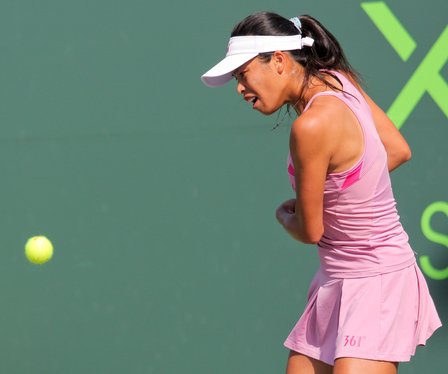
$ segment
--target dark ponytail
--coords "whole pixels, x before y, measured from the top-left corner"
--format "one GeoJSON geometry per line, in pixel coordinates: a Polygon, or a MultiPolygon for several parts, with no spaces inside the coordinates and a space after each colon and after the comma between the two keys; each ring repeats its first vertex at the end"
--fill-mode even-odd
{"type": "MultiPolygon", "coordinates": [[[[315,77],[334,90],[342,91],[329,82],[327,78],[329,74],[339,82],[339,78],[327,71],[332,70],[343,73],[356,82],[360,81],[358,73],[351,67],[338,41],[319,21],[308,15],[303,15],[299,17],[301,24],[301,33],[303,37],[310,37],[314,39],[314,46],[295,50],[289,52],[294,59],[304,67],[305,74],[302,87],[306,87],[311,78],[315,77]]],[[[235,26],[230,36],[265,35],[279,36],[290,35],[296,35],[300,33],[299,31],[291,21],[275,13],[267,12],[259,12],[248,16],[235,26]]],[[[263,59],[267,62],[271,59],[273,53],[264,53],[259,55],[263,59]]]]}

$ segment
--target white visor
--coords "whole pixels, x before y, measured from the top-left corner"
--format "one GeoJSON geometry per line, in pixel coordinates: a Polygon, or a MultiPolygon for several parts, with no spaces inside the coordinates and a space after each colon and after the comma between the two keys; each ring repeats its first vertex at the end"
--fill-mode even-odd
{"type": "Polygon", "coordinates": [[[312,46],[314,42],[313,38],[307,37],[302,38],[302,35],[292,35],[290,36],[239,36],[230,38],[226,55],[226,57],[203,75],[200,77],[204,84],[211,87],[220,86],[228,82],[232,77],[232,73],[238,68],[261,53],[279,51],[285,51],[301,49],[305,46],[312,46]]]}

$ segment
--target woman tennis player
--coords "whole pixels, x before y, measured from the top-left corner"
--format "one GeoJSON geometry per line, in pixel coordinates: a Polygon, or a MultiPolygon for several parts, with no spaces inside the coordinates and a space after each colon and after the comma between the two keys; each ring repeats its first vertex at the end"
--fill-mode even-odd
{"type": "Polygon", "coordinates": [[[248,16],[233,28],[225,58],[201,77],[207,86],[220,86],[235,77],[238,93],[259,112],[270,115],[286,104],[299,114],[292,125],[287,169],[296,197],[281,204],[276,211],[278,221],[292,237],[304,243],[316,244],[320,260],[320,266],[310,286],[306,308],[284,343],[290,351],[286,374],[330,373],[339,374],[391,374],[397,372],[399,362],[409,361],[418,345],[423,345],[441,323],[405,231],[400,223],[388,173],[410,159],[411,153],[407,143],[386,115],[361,88],[358,77],[349,64],[337,40],[320,22],[307,15],[287,19],[273,13],[263,12],[248,16]]]}

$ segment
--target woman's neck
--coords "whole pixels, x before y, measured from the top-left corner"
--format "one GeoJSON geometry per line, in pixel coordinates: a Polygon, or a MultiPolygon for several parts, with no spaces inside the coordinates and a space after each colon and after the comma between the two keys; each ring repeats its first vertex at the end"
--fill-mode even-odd
{"type": "MultiPolygon", "coordinates": [[[[301,113],[304,109],[308,103],[316,94],[327,91],[335,91],[330,85],[316,77],[312,76],[309,81],[305,87],[300,87],[298,92],[293,100],[296,104],[291,103],[297,113],[301,113]]],[[[326,79],[330,84],[339,89],[342,89],[341,85],[338,80],[337,80],[330,75],[327,75],[326,79]]]]}

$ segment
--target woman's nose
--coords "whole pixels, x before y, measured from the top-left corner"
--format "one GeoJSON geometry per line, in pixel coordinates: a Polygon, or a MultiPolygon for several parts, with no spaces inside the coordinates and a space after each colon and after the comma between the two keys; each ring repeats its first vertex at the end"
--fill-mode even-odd
{"type": "Polygon", "coordinates": [[[238,94],[242,94],[243,93],[245,88],[243,84],[239,81],[238,80],[237,86],[237,90],[238,94]]]}

